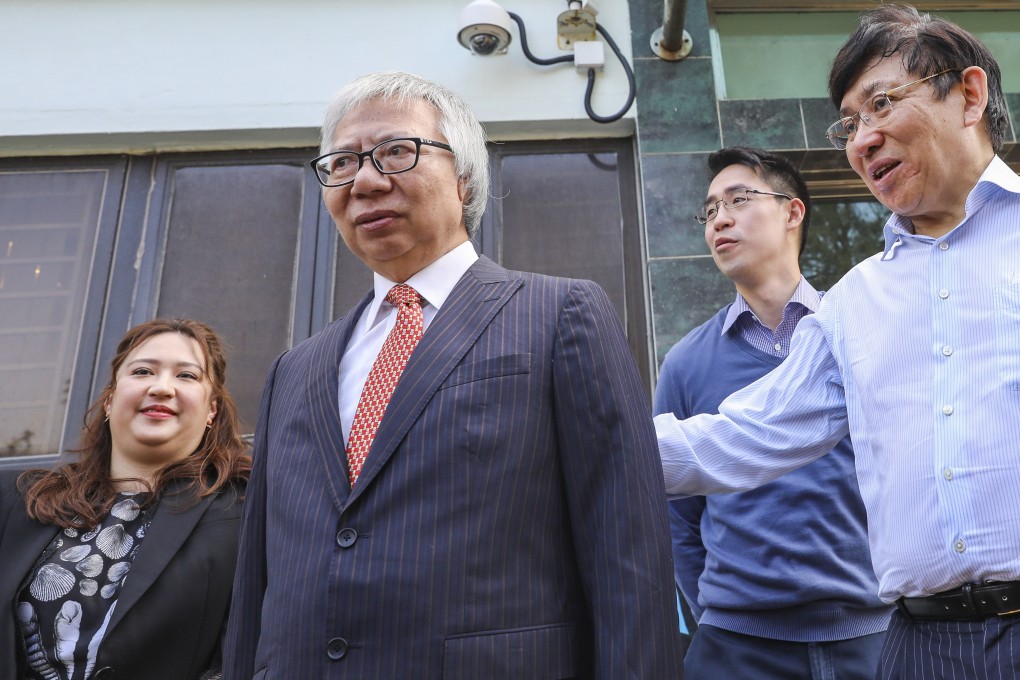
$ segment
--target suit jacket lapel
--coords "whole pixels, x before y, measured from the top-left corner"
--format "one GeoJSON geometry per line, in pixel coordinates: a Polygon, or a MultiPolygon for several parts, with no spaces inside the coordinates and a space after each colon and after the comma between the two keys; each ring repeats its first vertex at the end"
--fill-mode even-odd
{"type": "Polygon", "coordinates": [[[54,526],[46,525],[28,518],[23,501],[19,498],[15,501],[16,505],[11,511],[6,526],[3,530],[0,545],[0,560],[4,566],[0,570],[0,593],[13,597],[0,610],[10,612],[13,605],[13,598],[16,597],[21,585],[44,550],[60,529],[54,526]]]}
{"type": "Polygon", "coordinates": [[[347,504],[354,502],[366,489],[381,470],[441,384],[461,360],[495,316],[522,284],[520,280],[511,278],[508,271],[482,255],[456,285],[413,353],[399,381],[379,427],[362,471],[347,504]]]}
{"type": "Polygon", "coordinates": [[[375,293],[369,292],[353,310],[326,329],[323,333],[320,341],[314,345],[308,373],[308,390],[312,430],[334,502],[339,509],[343,509],[351,490],[339,409],[339,368],[341,360],[354,328],[375,293]]]}
{"type": "Polygon", "coordinates": [[[109,636],[126,614],[150,588],[178,552],[210,505],[216,499],[216,494],[209,495],[181,511],[179,504],[183,501],[174,491],[184,483],[179,483],[168,488],[156,509],[141,545],[124,580],[106,635],[109,636]]]}

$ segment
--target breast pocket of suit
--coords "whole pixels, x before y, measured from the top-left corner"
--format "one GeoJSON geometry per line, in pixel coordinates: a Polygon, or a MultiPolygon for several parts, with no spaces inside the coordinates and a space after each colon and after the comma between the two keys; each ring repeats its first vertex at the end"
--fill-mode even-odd
{"type": "Polygon", "coordinates": [[[536,386],[533,382],[532,354],[522,353],[488,357],[473,361],[469,357],[451,372],[436,392],[430,405],[417,424],[429,431],[436,430],[450,434],[443,446],[445,456],[463,454],[470,460],[497,456],[511,446],[523,427],[534,416],[530,413],[536,406],[536,386]]]}
{"type": "Polygon", "coordinates": [[[1013,284],[994,288],[996,336],[996,349],[1000,375],[1009,389],[1020,392],[1020,284],[1013,284]]]}
{"type": "Polygon", "coordinates": [[[439,389],[444,390],[473,383],[500,378],[529,374],[531,365],[531,353],[520,353],[489,357],[475,361],[469,361],[455,368],[441,385],[439,389]]]}
{"type": "Polygon", "coordinates": [[[522,680],[567,680],[580,677],[584,665],[580,658],[580,640],[576,627],[572,623],[494,631],[448,637],[445,642],[443,673],[443,680],[522,680]]]}

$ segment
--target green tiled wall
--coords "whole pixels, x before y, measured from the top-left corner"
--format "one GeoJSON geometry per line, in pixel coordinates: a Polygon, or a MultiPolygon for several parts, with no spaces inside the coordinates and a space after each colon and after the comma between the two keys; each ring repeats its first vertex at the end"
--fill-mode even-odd
{"type": "MultiPolygon", "coordinates": [[[[632,0],[630,7],[634,66],[637,82],[637,142],[643,199],[655,353],[658,363],[674,343],[734,297],[732,285],[715,268],[703,239],[703,233],[692,220],[707,186],[705,163],[708,154],[722,146],[749,145],[784,151],[817,169],[846,169],[845,155],[832,149],[825,137],[825,129],[836,117],[835,109],[827,98],[790,99],[716,100],[706,0],[687,0],[685,26],[693,41],[692,53],[682,62],[666,62],[652,54],[650,36],[662,23],[663,3],[659,0],[632,0]]],[[[1014,144],[1020,125],[1020,94],[1007,94],[1013,128],[1004,157],[1009,161],[1020,161],[1020,145],[1014,144]]]]}

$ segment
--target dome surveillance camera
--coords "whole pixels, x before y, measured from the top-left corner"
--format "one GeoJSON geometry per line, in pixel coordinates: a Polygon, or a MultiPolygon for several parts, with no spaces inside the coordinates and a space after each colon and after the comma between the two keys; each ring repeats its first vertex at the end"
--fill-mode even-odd
{"type": "Polygon", "coordinates": [[[475,55],[486,56],[505,53],[511,41],[511,19],[506,10],[492,0],[475,0],[464,8],[461,14],[458,42],[475,55]]]}

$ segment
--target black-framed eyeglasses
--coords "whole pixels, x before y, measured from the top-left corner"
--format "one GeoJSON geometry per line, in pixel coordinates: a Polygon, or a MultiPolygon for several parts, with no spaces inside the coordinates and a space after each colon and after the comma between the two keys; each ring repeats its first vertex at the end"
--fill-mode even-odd
{"type": "Polygon", "coordinates": [[[855,115],[842,118],[829,126],[826,133],[827,137],[836,149],[844,150],[855,135],[861,122],[873,128],[882,127],[888,121],[893,109],[892,104],[894,100],[890,95],[897,95],[908,88],[949,72],[953,72],[957,69],[948,69],[938,73],[904,84],[883,92],[878,92],[867,101],[855,115]]]}
{"type": "Polygon", "coordinates": [[[733,191],[730,196],[729,200],[721,199],[713,203],[707,204],[695,217],[698,223],[703,224],[707,224],[713,221],[717,217],[721,205],[731,211],[739,209],[745,205],[750,199],[749,194],[756,194],[777,197],[792,200],[792,197],[786,194],[759,190],[750,188],[744,188],[733,191]]]}
{"type": "Polygon", "coordinates": [[[358,152],[347,150],[340,150],[328,153],[309,161],[320,183],[325,187],[338,187],[352,183],[366,158],[370,158],[376,169],[382,174],[397,174],[411,170],[418,164],[421,146],[426,145],[440,148],[452,152],[452,148],[444,143],[418,137],[408,137],[385,140],[368,151],[358,152]]]}

